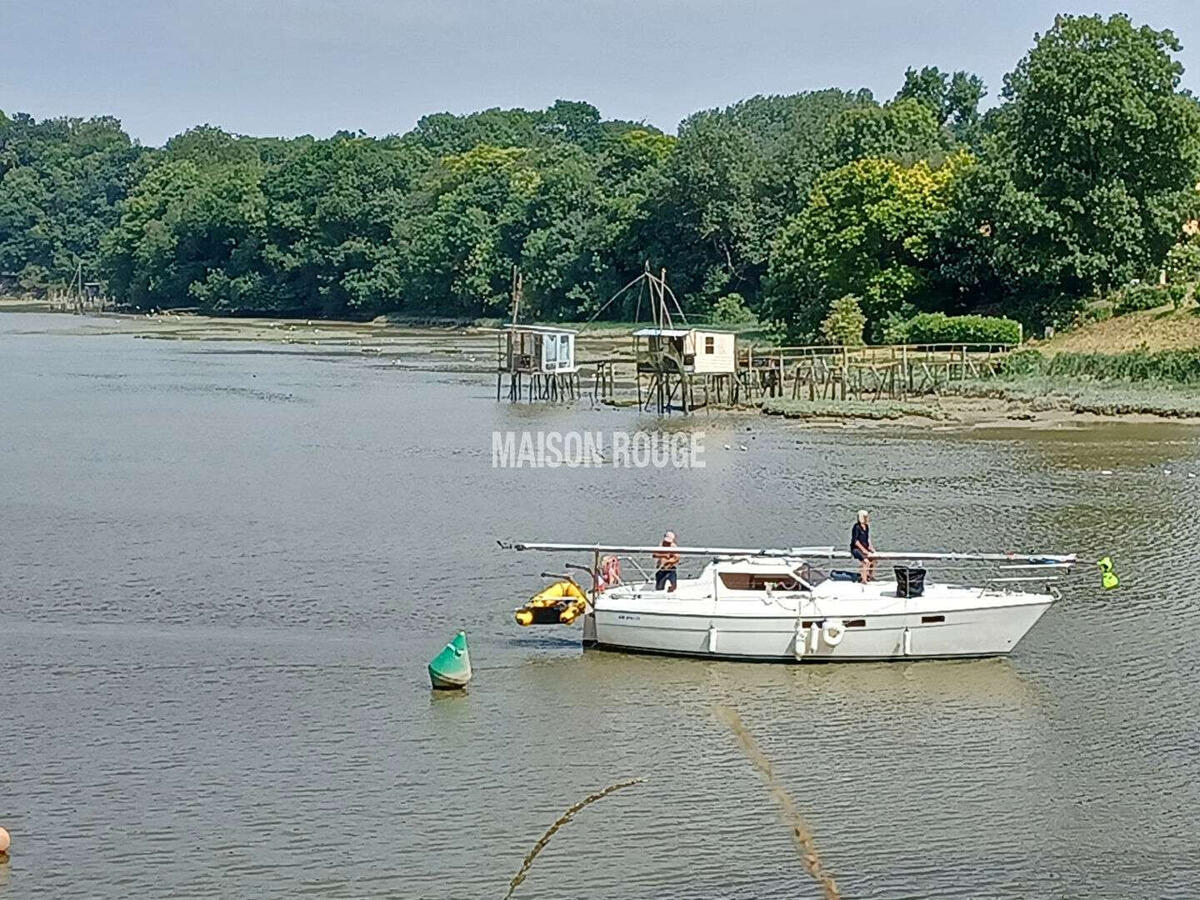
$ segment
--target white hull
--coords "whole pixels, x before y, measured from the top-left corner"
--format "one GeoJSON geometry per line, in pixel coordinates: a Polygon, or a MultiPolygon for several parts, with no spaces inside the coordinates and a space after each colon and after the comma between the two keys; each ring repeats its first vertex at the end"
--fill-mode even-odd
{"type": "Polygon", "coordinates": [[[921,614],[872,617],[864,627],[847,629],[838,646],[829,646],[818,633],[814,643],[811,627],[796,633],[795,617],[779,618],[688,617],[649,613],[596,611],[586,642],[600,648],[707,657],[785,661],[857,661],[997,656],[1009,654],[1051,604],[1047,602],[1007,610],[985,609],[957,612],[939,624],[921,624],[921,614]],[[801,653],[796,653],[798,639],[801,653]]]}
{"type": "Polygon", "coordinates": [[[717,658],[800,662],[890,660],[994,656],[1009,654],[1055,600],[1051,594],[933,584],[919,597],[898,596],[895,582],[854,583],[825,581],[814,588],[790,590],[730,590],[718,579],[728,572],[730,580],[752,572],[757,584],[767,563],[741,562],[711,565],[696,579],[680,581],[678,592],[655,592],[652,585],[624,585],[599,595],[584,623],[584,643],[610,649],[717,658]]]}

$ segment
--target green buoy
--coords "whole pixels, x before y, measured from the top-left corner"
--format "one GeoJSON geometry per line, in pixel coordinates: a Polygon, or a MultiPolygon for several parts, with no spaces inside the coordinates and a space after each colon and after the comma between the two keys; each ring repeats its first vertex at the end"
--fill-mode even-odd
{"type": "Polygon", "coordinates": [[[1119,580],[1114,570],[1114,565],[1110,557],[1104,557],[1097,562],[1100,570],[1103,588],[1107,590],[1116,589],[1119,585],[1119,580]]]}
{"type": "Polygon", "coordinates": [[[428,669],[433,689],[460,689],[465,687],[471,679],[472,674],[466,634],[461,630],[434,658],[429,664],[428,669]]]}

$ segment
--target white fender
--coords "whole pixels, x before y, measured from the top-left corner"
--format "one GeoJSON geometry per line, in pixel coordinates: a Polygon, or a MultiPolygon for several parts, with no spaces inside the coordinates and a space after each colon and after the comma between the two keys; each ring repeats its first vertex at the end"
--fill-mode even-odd
{"type": "Polygon", "coordinates": [[[796,659],[802,659],[806,652],[806,647],[807,633],[798,617],[796,621],[794,632],[794,643],[793,652],[796,659]]]}
{"type": "Polygon", "coordinates": [[[812,622],[809,627],[809,650],[815,654],[820,648],[820,627],[816,622],[812,622]]]}
{"type": "Polygon", "coordinates": [[[911,629],[905,628],[903,632],[902,643],[903,655],[910,656],[912,652],[911,643],[911,629]]]}
{"type": "Polygon", "coordinates": [[[714,625],[710,624],[710,628],[708,630],[708,652],[713,653],[717,652],[717,633],[714,625]]]}
{"type": "Polygon", "coordinates": [[[841,619],[827,619],[822,630],[821,636],[826,645],[830,647],[836,647],[841,643],[845,635],[845,627],[841,619]]]}

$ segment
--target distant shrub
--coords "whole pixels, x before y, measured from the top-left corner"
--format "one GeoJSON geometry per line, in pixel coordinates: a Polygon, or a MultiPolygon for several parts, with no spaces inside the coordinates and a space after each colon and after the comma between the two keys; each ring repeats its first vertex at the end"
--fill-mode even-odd
{"type": "Polygon", "coordinates": [[[1082,307],[1078,312],[1076,324],[1083,324],[1106,321],[1114,315],[1114,304],[1109,301],[1096,301],[1082,307]]]}
{"type": "Polygon", "coordinates": [[[1192,292],[1193,286],[1189,284],[1170,284],[1164,289],[1167,295],[1173,308],[1178,309],[1184,307],[1192,292]]]}
{"type": "Polygon", "coordinates": [[[1007,318],[972,315],[952,317],[940,312],[918,314],[902,325],[893,328],[892,333],[904,342],[915,344],[958,343],[1003,344],[1020,344],[1022,333],[1020,323],[1007,318]]]}
{"type": "Polygon", "coordinates": [[[862,311],[859,299],[853,295],[846,295],[831,302],[828,313],[821,324],[821,334],[828,343],[844,346],[860,346],[864,344],[863,333],[866,323],[866,317],[862,311]]]}
{"type": "Polygon", "coordinates": [[[1165,264],[1165,271],[1173,292],[1172,300],[1177,307],[1182,305],[1196,292],[1197,284],[1200,280],[1200,235],[1192,235],[1184,242],[1174,245],[1168,252],[1165,264]]]}
{"type": "Polygon", "coordinates": [[[1039,376],[1043,373],[1047,360],[1045,356],[1037,350],[1031,349],[1021,349],[1013,352],[1004,357],[998,366],[997,373],[1000,377],[1018,378],[1039,376]]]}
{"type": "Polygon", "coordinates": [[[738,293],[731,293],[719,298],[714,304],[711,310],[711,322],[714,324],[730,326],[753,325],[758,323],[758,319],[754,312],[747,306],[743,297],[738,293]]]}
{"type": "Polygon", "coordinates": [[[1140,283],[1125,288],[1117,299],[1114,308],[1115,315],[1123,315],[1139,311],[1154,309],[1171,302],[1167,292],[1156,284],[1140,283]]]}

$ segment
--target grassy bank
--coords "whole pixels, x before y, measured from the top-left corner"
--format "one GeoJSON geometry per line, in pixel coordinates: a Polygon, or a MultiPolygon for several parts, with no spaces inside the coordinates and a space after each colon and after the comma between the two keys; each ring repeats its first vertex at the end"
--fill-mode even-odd
{"type": "Polygon", "coordinates": [[[1135,352],[1154,352],[1168,350],[1187,350],[1200,347],[1200,307],[1190,305],[1177,309],[1167,306],[1156,309],[1137,311],[1096,321],[1085,322],[1055,335],[1051,340],[1035,342],[1036,347],[1048,355],[1067,353],[1102,354],[1114,355],[1135,352]]]}
{"type": "Polygon", "coordinates": [[[1186,349],[1157,351],[1139,350],[1122,353],[1062,352],[1051,355],[1032,349],[1017,350],[1005,359],[997,374],[1010,379],[1026,379],[1033,378],[1106,383],[1158,384],[1200,387],[1200,349],[1186,349]]]}
{"type": "Polygon", "coordinates": [[[948,417],[943,411],[931,403],[887,401],[858,401],[854,400],[838,401],[816,401],[773,398],[762,401],[761,409],[764,414],[779,416],[788,419],[835,419],[894,420],[911,417],[940,420],[948,417]]]}
{"type": "Polygon", "coordinates": [[[1034,376],[1021,378],[999,378],[958,382],[945,389],[946,393],[959,396],[1002,400],[1036,412],[1058,410],[1107,416],[1148,415],[1171,418],[1200,417],[1200,389],[1161,381],[1131,382],[1110,381],[1106,382],[1077,380],[1061,377],[1034,376]]]}

